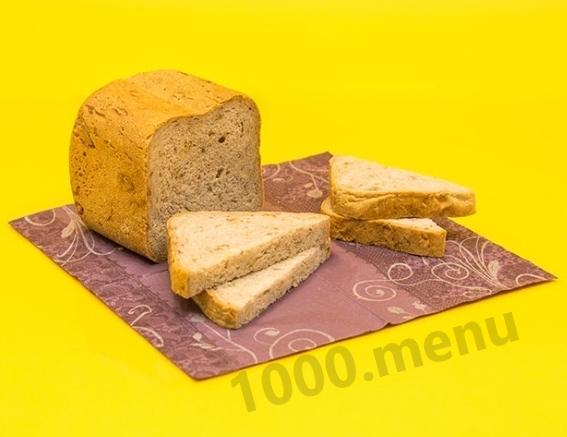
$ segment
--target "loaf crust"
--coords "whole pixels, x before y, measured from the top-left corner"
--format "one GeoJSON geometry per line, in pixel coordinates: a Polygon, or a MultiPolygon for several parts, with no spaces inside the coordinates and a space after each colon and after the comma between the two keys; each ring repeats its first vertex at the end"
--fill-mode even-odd
{"type": "Polygon", "coordinates": [[[331,238],[338,240],[358,242],[362,244],[382,246],[393,250],[421,256],[438,257],[444,256],[447,232],[430,219],[392,219],[358,220],[340,216],[332,208],[328,198],[321,204],[321,212],[329,216],[331,220],[331,238]]]}
{"type": "MultiPolygon", "coordinates": [[[[74,125],[70,148],[70,169],[71,185],[77,211],[88,227],[122,245],[154,261],[163,261],[165,257],[165,237],[160,250],[152,249],[149,239],[151,189],[149,181],[149,151],[154,137],[160,129],[178,120],[200,118],[230,101],[242,100],[257,113],[257,108],[252,100],[241,94],[199,78],[175,71],[156,71],[140,74],[124,80],[117,80],[94,92],[81,106],[74,125]]],[[[259,191],[256,209],[260,208],[263,198],[260,163],[258,158],[259,191]]]]}
{"type": "Polygon", "coordinates": [[[222,327],[236,329],[256,318],[273,303],[282,297],[292,288],[297,286],[319,267],[330,255],[330,246],[328,240],[324,245],[307,250],[286,260],[280,262],[260,271],[256,272],[209,290],[204,291],[192,298],[207,317],[222,327]]]}
{"type": "Polygon", "coordinates": [[[406,171],[383,166],[379,164],[350,157],[333,157],[330,161],[331,204],[334,211],[341,216],[367,220],[374,219],[452,217],[471,215],[475,212],[475,195],[471,190],[452,183],[406,171]],[[380,187],[384,182],[388,183],[388,178],[396,179],[399,184],[391,183],[384,187],[380,187]]]}

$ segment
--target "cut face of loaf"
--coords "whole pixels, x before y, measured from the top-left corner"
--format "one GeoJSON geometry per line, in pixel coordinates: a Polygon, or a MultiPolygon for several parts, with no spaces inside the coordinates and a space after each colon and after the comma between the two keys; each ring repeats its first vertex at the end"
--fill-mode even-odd
{"type": "Polygon", "coordinates": [[[174,71],[158,71],[138,75],[128,79],[113,82],[91,95],[80,109],[75,125],[70,150],[71,183],[77,210],[87,226],[126,247],[155,261],[164,261],[167,254],[166,220],[179,211],[210,210],[256,210],[262,207],[263,195],[259,150],[260,117],[254,102],[243,95],[198,78],[174,71]]]}
{"type": "Polygon", "coordinates": [[[169,255],[168,259],[172,290],[181,297],[189,298],[201,292],[232,280],[263,269],[313,247],[321,247],[329,244],[329,218],[321,214],[272,212],[186,212],[172,217],[167,223],[169,255]]]}
{"type": "Polygon", "coordinates": [[[270,305],[283,296],[290,289],[296,286],[316,270],[318,266],[328,258],[330,254],[329,241],[323,246],[309,249],[294,256],[264,269],[250,274],[202,292],[193,297],[194,300],[206,316],[219,325],[228,328],[238,328],[260,315],[270,305]]]}
{"type": "Polygon", "coordinates": [[[329,216],[331,221],[331,238],[346,241],[354,241],[362,244],[382,246],[394,250],[421,256],[440,257],[444,256],[447,232],[430,219],[421,218],[362,220],[352,219],[338,215],[332,208],[328,198],[321,204],[321,212],[329,216]]]}
{"type": "Polygon", "coordinates": [[[216,210],[223,211],[237,210],[250,211],[256,210],[262,206],[262,182],[259,165],[258,142],[258,115],[243,99],[234,99],[200,118],[185,118],[176,120],[161,128],[154,136],[150,145],[150,222],[149,235],[151,251],[163,259],[166,255],[166,223],[168,218],[180,211],[216,210]]]}
{"type": "Polygon", "coordinates": [[[358,219],[377,219],[447,217],[471,215],[475,212],[475,196],[471,190],[453,183],[404,170],[384,166],[378,163],[347,156],[337,156],[330,160],[331,203],[335,212],[343,216],[358,219]]]}

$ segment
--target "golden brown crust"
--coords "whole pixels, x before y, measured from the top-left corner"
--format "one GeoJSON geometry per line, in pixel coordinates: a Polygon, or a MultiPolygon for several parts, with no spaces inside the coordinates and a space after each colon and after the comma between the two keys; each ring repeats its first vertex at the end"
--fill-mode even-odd
{"type": "Polygon", "coordinates": [[[148,239],[149,184],[148,179],[148,150],[154,133],[164,124],[181,117],[197,117],[205,114],[231,99],[239,96],[254,104],[251,100],[241,94],[204,80],[175,71],[156,71],[113,82],[93,93],[81,106],[74,126],[70,149],[70,173],[72,190],[78,212],[87,226],[126,247],[155,261],[162,261],[151,252],[148,239]]]}
{"type": "Polygon", "coordinates": [[[226,328],[235,329],[240,328],[243,324],[240,319],[240,311],[225,302],[218,300],[214,294],[207,291],[204,291],[192,297],[192,298],[206,316],[218,325],[226,328]]]}
{"type": "Polygon", "coordinates": [[[177,249],[178,246],[175,240],[176,236],[172,228],[171,222],[169,220],[166,225],[167,227],[167,237],[168,241],[167,245],[168,257],[167,255],[168,263],[168,269],[170,276],[170,288],[177,291],[175,293],[182,297],[187,298],[191,297],[188,290],[189,286],[189,272],[181,267],[178,261],[179,253],[174,253],[177,249]]]}

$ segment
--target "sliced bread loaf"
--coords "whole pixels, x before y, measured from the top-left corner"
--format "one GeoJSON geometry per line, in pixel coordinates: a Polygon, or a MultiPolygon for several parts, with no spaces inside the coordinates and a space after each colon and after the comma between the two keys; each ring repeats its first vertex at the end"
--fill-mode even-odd
{"type": "Polygon", "coordinates": [[[264,201],[259,152],[260,117],[255,103],[245,95],[177,71],[155,71],[112,82],[94,93],[83,104],[76,118],[70,148],[70,170],[72,190],[77,211],[87,226],[122,245],[155,261],[163,261],[166,257],[166,221],[172,214],[187,210],[258,210],[264,201]]]}
{"type": "Polygon", "coordinates": [[[277,263],[265,269],[255,272],[202,292],[194,296],[193,299],[201,309],[206,316],[219,325],[228,328],[238,328],[260,315],[266,308],[280,298],[291,288],[296,286],[310,275],[323,262],[329,257],[330,253],[329,241],[322,246],[311,248],[283,261],[277,263]]]}
{"type": "Polygon", "coordinates": [[[329,216],[331,221],[331,238],[339,240],[357,242],[362,244],[383,246],[390,249],[416,255],[436,257],[442,257],[445,251],[446,231],[431,220],[422,218],[359,220],[345,217],[338,214],[332,209],[329,198],[322,201],[321,212],[329,216]]]}
{"type": "Polygon", "coordinates": [[[378,163],[347,156],[337,156],[330,160],[331,203],[335,212],[343,216],[359,219],[385,219],[411,217],[411,218],[464,216],[475,213],[475,196],[471,190],[453,183],[404,170],[384,166],[378,163]]]}
{"type": "Polygon", "coordinates": [[[170,219],[167,224],[169,254],[168,259],[172,290],[183,297],[189,298],[203,291],[253,272],[261,270],[308,249],[328,244],[330,238],[329,231],[329,218],[323,214],[272,212],[189,212],[178,214],[170,219]]]}

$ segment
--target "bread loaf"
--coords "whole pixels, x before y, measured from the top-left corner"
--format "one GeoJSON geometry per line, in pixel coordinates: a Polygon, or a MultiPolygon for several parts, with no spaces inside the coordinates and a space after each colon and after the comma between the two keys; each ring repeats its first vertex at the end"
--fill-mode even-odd
{"type": "Polygon", "coordinates": [[[330,253],[329,241],[322,246],[311,248],[285,260],[259,271],[247,275],[195,295],[193,299],[201,309],[206,316],[219,325],[228,328],[238,328],[260,315],[267,307],[283,296],[291,288],[296,286],[310,275],[323,262],[327,259],[330,253]]]}
{"type": "Polygon", "coordinates": [[[377,163],[347,156],[337,156],[330,160],[331,205],[334,211],[342,216],[358,219],[375,219],[448,217],[469,215],[475,213],[475,196],[471,190],[453,183],[403,170],[384,166],[377,163]]]}
{"type": "Polygon", "coordinates": [[[175,71],[155,71],[112,82],[91,95],[80,108],[74,126],[70,149],[70,169],[72,189],[77,211],[87,226],[122,245],[155,261],[163,261],[166,257],[166,220],[175,213],[188,210],[258,210],[264,202],[259,153],[260,117],[255,103],[244,95],[195,77],[175,71]]]}
{"type": "Polygon", "coordinates": [[[183,297],[189,298],[203,291],[232,280],[263,269],[308,249],[329,244],[329,218],[321,214],[276,212],[185,212],[170,218],[167,224],[169,254],[168,259],[172,291],[183,297]]]}
{"type": "Polygon", "coordinates": [[[421,218],[361,220],[353,219],[341,216],[333,211],[329,199],[325,199],[321,206],[321,212],[329,216],[331,221],[331,238],[338,240],[358,242],[362,244],[382,246],[394,250],[422,256],[440,257],[444,256],[446,236],[447,232],[430,219],[421,218]]]}

